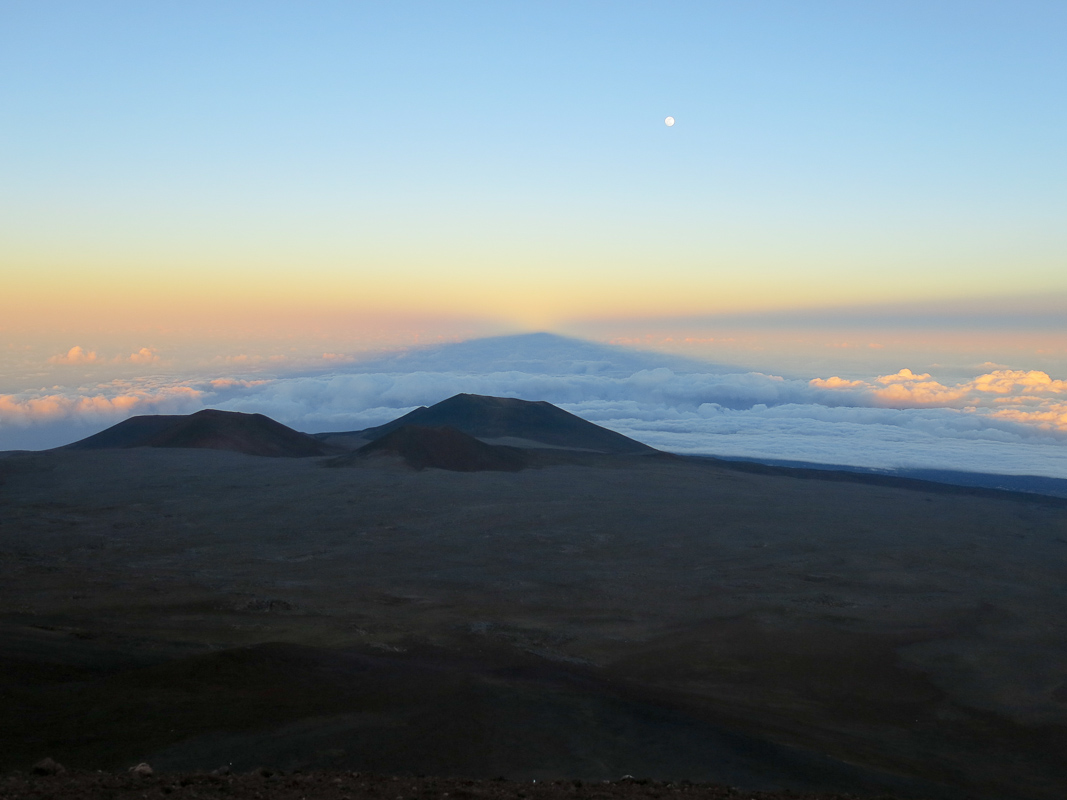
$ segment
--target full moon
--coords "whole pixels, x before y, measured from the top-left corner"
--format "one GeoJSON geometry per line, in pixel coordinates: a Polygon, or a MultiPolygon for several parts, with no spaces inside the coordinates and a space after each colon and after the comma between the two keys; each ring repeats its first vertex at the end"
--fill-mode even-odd
{"type": "Polygon", "coordinates": [[[670,127],[674,125],[675,123],[675,119],[671,116],[667,116],[664,121],[666,125],[666,126],[670,127]]]}

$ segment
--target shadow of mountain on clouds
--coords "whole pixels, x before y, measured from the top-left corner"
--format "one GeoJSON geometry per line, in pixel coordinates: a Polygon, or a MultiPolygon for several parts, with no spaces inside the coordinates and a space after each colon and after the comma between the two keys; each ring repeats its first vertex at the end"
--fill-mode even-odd
{"type": "Polygon", "coordinates": [[[544,332],[537,333],[487,337],[453,343],[424,346],[353,363],[353,367],[364,373],[456,372],[472,374],[485,374],[514,372],[551,375],[594,375],[604,377],[627,377],[638,371],[666,368],[678,373],[727,373],[748,372],[745,368],[687,358],[680,356],[588,341],[544,332]]]}

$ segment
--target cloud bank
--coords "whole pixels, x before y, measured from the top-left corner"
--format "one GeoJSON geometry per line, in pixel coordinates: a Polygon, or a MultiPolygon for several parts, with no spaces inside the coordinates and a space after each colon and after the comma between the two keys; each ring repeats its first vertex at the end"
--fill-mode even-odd
{"type": "Polygon", "coordinates": [[[429,405],[460,392],[546,400],[585,418],[662,449],[681,453],[806,461],[880,468],[931,468],[1067,477],[1067,381],[1036,371],[993,369],[963,382],[941,383],[935,376],[906,369],[857,381],[829,375],[797,381],[757,372],[720,372],[703,364],[545,335],[489,338],[410,353],[361,364],[346,364],[332,373],[243,380],[221,376],[197,381],[157,378],[52,391],[0,396],[0,448],[59,446],[136,413],[188,413],[203,407],[262,413],[304,431],[354,430],[386,422],[421,405],[429,405]]]}

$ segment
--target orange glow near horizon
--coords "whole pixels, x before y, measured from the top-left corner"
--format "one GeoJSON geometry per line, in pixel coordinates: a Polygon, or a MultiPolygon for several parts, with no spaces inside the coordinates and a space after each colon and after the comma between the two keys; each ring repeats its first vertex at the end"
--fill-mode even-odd
{"type": "Polygon", "coordinates": [[[982,283],[969,286],[967,296],[933,289],[917,294],[912,286],[889,287],[851,282],[814,282],[802,275],[784,275],[772,270],[706,270],[707,274],[669,275],[655,282],[636,270],[541,268],[532,265],[517,269],[402,269],[365,272],[358,269],[319,271],[295,267],[282,274],[275,270],[197,268],[167,271],[44,269],[16,270],[6,282],[0,308],[3,328],[33,330],[59,327],[84,330],[153,327],[180,329],[277,330],[279,322],[307,330],[327,320],[366,318],[370,327],[471,322],[479,328],[505,332],[559,328],[579,319],[589,322],[798,311],[857,307],[872,304],[982,298],[982,283]]]}

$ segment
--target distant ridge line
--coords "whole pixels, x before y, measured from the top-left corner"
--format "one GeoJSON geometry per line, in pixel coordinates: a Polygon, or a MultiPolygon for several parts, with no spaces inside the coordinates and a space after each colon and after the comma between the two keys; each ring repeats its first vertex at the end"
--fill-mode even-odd
{"type": "MultiPolygon", "coordinates": [[[[912,475],[903,470],[894,472],[841,465],[808,464],[804,462],[774,463],[753,459],[725,458],[709,455],[687,454],[679,457],[707,463],[740,472],[835,482],[843,482],[911,489],[937,494],[961,494],[984,497],[1012,497],[1029,501],[1047,502],[1052,505],[1067,506],[1067,493],[1059,494],[996,485],[996,480],[1005,476],[982,473],[950,473],[972,475],[976,478],[970,483],[956,482],[912,475]]],[[[1067,481],[1063,481],[1065,492],[1067,492],[1067,481]]]]}

